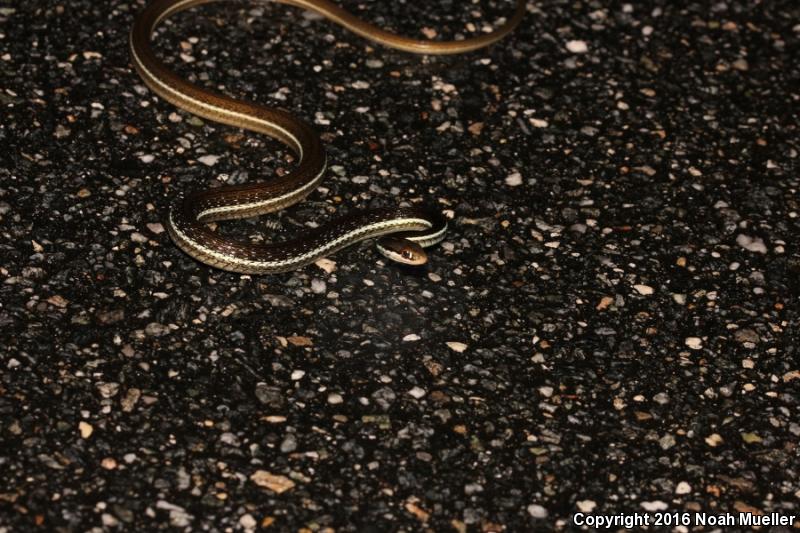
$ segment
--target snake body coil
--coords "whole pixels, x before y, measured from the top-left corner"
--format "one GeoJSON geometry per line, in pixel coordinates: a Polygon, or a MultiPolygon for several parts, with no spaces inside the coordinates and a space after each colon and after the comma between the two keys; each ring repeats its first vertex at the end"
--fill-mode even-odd
{"type": "MultiPolygon", "coordinates": [[[[409,264],[421,264],[427,260],[423,248],[441,242],[448,227],[443,217],[434,211],[415,207],[362,211],[342,217],[285,242],[254,244],[245,240],[219,235],[208,227],[208,222],[255,216],[283,209],[303,199],[317,187],[326,169],[326,156],[319,137],[307,123],[282,110],[242,101],[196,86],[172,72],[155,54],[151,45],[152,34],[157,25],[171,15],[189,8],[219,0],[155,0],[139,13],[130,34],[130,48],[133,65],[146,84],[158,95],[180,108],[209,120],[261,133],[284,143],[298,156],[299,164],[288,174],[268,181],[244,185],[229,185],[181,196],[172,205],[167,223],[170,236],[183,251],[199,261],[224,270],[254,274],[284,272],[299,268],[343,248],[366,239],[390,235],[379,240],[377,249],[392,260],[409,264]]],[[[502,38],[516,27],[525,12],[525,0],[518,0],[516,12],[504,25],[490,33],[464,40],[443,42],[412,39],[396,35],[364,22],[326,0],[273,0],[313,11],[361,36],[393,48],[423,54],[451,54],[465,52],[486,46],[502,38]]]]}

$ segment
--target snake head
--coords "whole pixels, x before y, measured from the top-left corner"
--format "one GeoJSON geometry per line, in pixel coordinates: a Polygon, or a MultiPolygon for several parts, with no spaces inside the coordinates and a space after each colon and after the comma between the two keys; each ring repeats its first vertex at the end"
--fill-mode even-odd
{"type": "Polygon", "coordinates": [[[427,263],[427,255],[422,247],[418,244],[407,239],[389,236],[379,239],[377,246],[381,254],[395,262],[408,265],[421,265],[427,263]]]}

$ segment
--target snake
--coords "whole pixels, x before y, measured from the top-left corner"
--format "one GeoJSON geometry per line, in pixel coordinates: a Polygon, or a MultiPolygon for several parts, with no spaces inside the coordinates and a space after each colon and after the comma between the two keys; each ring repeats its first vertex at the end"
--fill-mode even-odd
{"type": "MultiPolygon", "coordinates": [[[[196,260],[222,270],[244,274],[270,274],[296,270],[361,241],[376,238],[378,251],[390,260],[407,265],[422,265],[429,260],[424,249],[443,241],[447,230],[447,219],[435,209],[419,206],[384,208],[355,211],[304,231],[299,235],[281,242],[254,242],[240,237],[224,235],[211,229],[210,222],[253,217],[282,210],[304,199],[320,184],[326,169],[327,159],[321,139],[307,122],[285,110],[239,99],[193,84],[172,71],[155,53],[152,44],[156,28],[169,17],[187,9],[221,0],[153,0],[136,15],[129,37],[130,53],[134,68],[145,83],[156,95],[183,110],[211,121],[261,134],[281,142],[297,156],[297,164],[284,175],[254,183],[222,185],[211,189],[179,194],[171,204],[165,226],[170,237],[179,248],[196,260]]],[[[404,37],[366,22],[328,0],[270,0],[313,12],[364,38],[388,47],[417,54],[440,55],[463,53],[487,46],[503,38],[519,24],[526,10],[525,0],[517,0],[515,12],[493,31],[459,40],[443,41],[404,37]]]]}

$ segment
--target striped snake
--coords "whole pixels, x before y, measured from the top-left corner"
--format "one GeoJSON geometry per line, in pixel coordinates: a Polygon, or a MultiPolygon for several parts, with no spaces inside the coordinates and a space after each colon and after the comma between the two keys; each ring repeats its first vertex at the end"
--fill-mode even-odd
{"type": "MultiPolygon", "coordinates": [[[[182,109],[209,120],[257,132],[282,142],[298,156],[299,163],[291,172],[269,181],[242,185],[228,185],[179,196],[171,206],[166,226],[173,241],[186,253],[197,260],[219,269],[248,274],[277,273],[297,269],[362,240],[378,237],[378,250],[389,259],[406,264],[420,265],[428,260],[423,248],[441,242],[448,227],[446,221],[437,211],[416,207],[403,207],[355,212],[329,222],[284,242],[255,244],[243,239],[220,235],[209,228],[208,222],[251,217],[283,209],[305,198],[320,183],[326,167],[326,156],[318,135],[306,122],[282,110],[239,100],[196,86],[172,72],[153,52],[151,41],[155,28],[169,16],[189,8],[219,0],[154,0],[137,15],[130,36],[130,49],[133,65],[148,87],[164,99],[182,109]]],[[[516,12],[499,28],[476,37],[455,41],[428,41],[399,36],[365,22],[326,0],[273,0],[313,11],[363,37],[393,48],[421,54],[453,54],[474,50],[496,42],[514,29],[525,13],[525,0],[517,0],[516,12]]]]}

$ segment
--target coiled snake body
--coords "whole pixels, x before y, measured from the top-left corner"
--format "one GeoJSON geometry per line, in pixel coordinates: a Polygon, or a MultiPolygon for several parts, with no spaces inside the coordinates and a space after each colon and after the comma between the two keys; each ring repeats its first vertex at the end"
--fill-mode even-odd
{"type": "MultiPolygon", "coordinates": [[[[291,172],[269,181],[243,185],[229,185],[179,196],[171,206],[166,226],[174,242],[190,256],[209,265],[234,272],[254,274],[285,272],[299,268],[343,248],[366,239],[379,237],[378,250],[389,258],[405,264],[423,264],[427,259],[423,248],[441,242],[447,229],[446,220],[434,210],[415,207],[361,211],[334,220],[284,242],[255,244],[243,239],[219,235],[208,227],[208,222],[255,216],[283,209],[301,200],[317,187],[326,169],[326,156],[318,134],[305,122],[282,110],[239,100],[196,86],[172,72],[155,54],[151,45],[152,34],[157,25],[171,15],[189,8],[219,0],[155,0],[137,15],[130,36],[130,50],[134,67],[151,90],[174,105],[209,120],[261,133],[285,143],[298,157],[299,163],[291,172]]],[[[465,40],[441,42],[412,39],[393,34],[363,21],[326,0],[273,0],[313,11],[361,36],[393,48],[424,54],[451,54],[465,52],[486,46],[502,38],[516,27],[525,12],[525,0],[518,0],[516,12],[496,31],[465,40]]]]}

